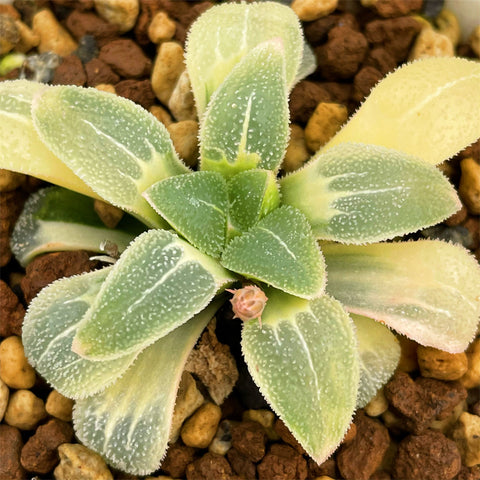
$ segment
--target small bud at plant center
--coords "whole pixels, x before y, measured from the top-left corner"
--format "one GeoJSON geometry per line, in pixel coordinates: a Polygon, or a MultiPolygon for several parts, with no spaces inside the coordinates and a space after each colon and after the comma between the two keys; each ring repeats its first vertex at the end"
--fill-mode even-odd
{"type": "Polygon", "coordinates": [[[254,285],[248,285],[248,286],[235,290],[227,289],[228,292],[233,293],[233,298],[230,300],[234,314],[234,318],[238,318],[243,321],[247,321],[258,318],[261,326],[261,314],[262,314],[268,299],[263,291],[258,287],[254,285]]]}

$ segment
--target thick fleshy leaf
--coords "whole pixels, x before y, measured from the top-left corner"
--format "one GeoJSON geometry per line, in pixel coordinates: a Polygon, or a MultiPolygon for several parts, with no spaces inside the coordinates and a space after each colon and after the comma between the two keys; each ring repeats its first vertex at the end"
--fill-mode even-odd
{"type": "Polygon", "coordinates": [[[399,362],[401,350],[400,345],[396,337],[387,327],[372,319],[354,314],[350,314],[354,323],[356,336],[358,342],[360,373],[360,379],[359,390],[357,400],[357,408],[363,408],[374,397],[377,392],[390,378],[393,374],[399,362]]]}
{"type": "Polygon", "coordinates": [[[266,170],[249,170],[239,173],[231,178],[228,183],[229,217],[229,234],[234,235],[246,231],[252,227],[262,218],[279,206],[280,202],[279,190],[275,175],[272,171],[266,170]]]}
{"type": "Polygon", "coordinates": [[[359,379],[358,355],[353,324],[339,302],[325,295],[310,302],[272,290],[267,290],[269,300],[262,316],[262,327],[255,320],[244,324],[242,336],[242,348],[250,373],[266,399],[310,456],[319,464],[327,459],[340,443],[350,423],[355,408],[359,379]]]}
{"type": "Polygon", "coordinates": [[[285,75],[284,48],[280,40],[276,39],[259,45],[245,56],[243,60],[237,64],[213,96],[206,112],[200,135],[200,169],[218,171],[228,178],[241,171],[256,168],[276,170],[283,158],[289,135],[288,120],[289,116],[285,75]]]}
{"type": "Polygon", "coordinates": [[[268,284],[293,295],[309,299],[317,297],[323,293],[325,285],[325,269],[323,257],[313,236],[309,225],[304,215],[292,207],[282,207],[275,210],[264,218],[254,227],[242,235],[233,238],[227,246],[222,257],[222,265],[229,269],[242,275],[268,284]]]}
{"type": "Polygon", "coordinates": [[[301,63],[298,70],[296,78],[294,83],[297,83],[309,75],[314,72],[317,66],[316,57],[314,52],[312,48],[306,41],[304,41],[302,58],[301,63]]]}
{"type": "Polygon", "coordinates": [[[214,314],[219,305],[214,303],[183,325],[179,327],[143,351],[130,369],[114,384],[98,395],[76,402],[73,416],[76,433],[84,444],[102,455],[108,463],[121,470],[137,475],[148,474],[159,468],[162,459],[166,452],[176,396],[186,359],[202,331],[214,314]]]}
{"type": "Polygon", "coordinates": [[[218,262],[197,250],[186,242],[169,232],[161,230],[150,230],[135,239],[116,263],[94,302],[79,326],[73,345],[74,351],[90,359],[106,360],[119,357],[142,349],[181,325],[205,307],[219,290],[234,280],[231,274],[221,267],[218,262]]]}
{"type": "Polygon", "coordinates": [[[0,81],[0,137],[2,141],[2,147],[0,151],[0,168],[27,174],[89,196],[98,197],[92,190],[49,150],[41,141],[33,125],[31,114],[31,107],[34,96],[39,92],[49,87],[44,84],[25,80],[0,81]]]}
{"type": "Polygon", "coordinates": [[[274,2],[258,2],[250,4],[227,4],[208,9],[193,25],[189,33],[186,49],[186,63],[194,94],[199,115],[203,114],[212,95],[221,84],[235,65],[258,44],[278,37],[282,39],[285,46],[286,70],[287,85],[293,86],[302,57],[303,45],[303,37],[298,18],[291,9],[274,2]]]}
{"type": "Polygon", "coordinates": [[[423,227],[438,223],[462,207],[453,187],[439,170],[421,160],[397,151],[374,145],[356,144],[341,144],[324,153],[318,154],[303,168],[281,179],[282,203],[297,207],[307,217],[317,238],[357,244],[384,240],[415,231],[423,227]]]}
{"type": "Polygon", "coordinates": [[[49,187],[36,192],[29,197],[12,233],[11,244],[12,251],[21,265],[25,266],[37,255],[48,252],[72,250],[83,250],[100,253],[105,251],[102,246],[105,242],[116,246],[120,254],[136,236],[145,230],[145,226],[132,217],[125,215],[115,229],[107,228],[95,212],[93,206],[93,199],[59,187],[49,187]]]}
{"type": "Polygon", "coordinates": [[[421,158],[431,164],[437,164],[453,156],[480,137],[480,122],[478,116],[480,109],[480,63],[460,58],[448,58],[444,57],[423,59],[403,66],[389,75],[376,86],[362,106],[340,132],[323,148],[325,150],[344,142],[359,142],[379,145],[398,150],[421,158]]]}
{"type": "Polygon", "coordinates": [[[156,183],[145,192],[144,196],[153,208],[181,235],[200,250],[214,257],[219,257],[224,247],[226,238],[228,201],[226,181],[218,172],[195,172],[189,174],[174,176],[156,183]]]}
{"type": "Polygon", "coordinates": [[[122,375],[135,359],[137,352],[112,361],[90,361],[80,357],[71,350],[72,342],[79,323],[87,310],[92,304],[111,268],[104,269],[58,280],[45,288],[33,299],[26,314],[23,326],[22,339],[26,355],[30,363],[54,388],[67,397],[83,398],[101,391],[122,375]]]}
{"type": "Polygon", "coordinates": [[[188,168],[180,162],[176,154],[166,128],[143,108],[127,99],[95,89],[88,89],[71,86],[57,86],[47,90],[34,100],[32,112],[34,123],[40,137],[50,150],[55,154],[100,196],[108,202],[137,215],[151,226],[166,226],[140,194],[154,183],[170,176],[188,172],[188,168]]]}
{"type": "Polygon", "coordinates": [[[347,246],[331,244],[321,245],[325,256],[328,273],[327,291],[341,302],[351,312],[374,318],[423,345],[430,346],[453,353],[464,351],[476,333],[480,312],[480,267],[474,258],[462,247],[438,241],[423,240],[418,242],[384,243],[361,246],[347,246]]]}

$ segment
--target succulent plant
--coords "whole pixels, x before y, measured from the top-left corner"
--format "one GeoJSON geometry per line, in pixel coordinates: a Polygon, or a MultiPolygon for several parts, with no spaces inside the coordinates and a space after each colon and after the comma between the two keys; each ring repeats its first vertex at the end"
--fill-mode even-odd
{"type": "Polygon", "coordinates": [[[58,185],[40,191],[29,200],[14,232],[12,248],[22,265],[45,251],[80,248],[105,254],[105,241],[119,249],[120,257],[104,255],[113,264],[86,274],[58,280],[41,291],[29,306],[23,329],[23,343],[30,362],[59,392],[75,399],[74,424],[78,438],[118,468],[138,475],[156,471],[166,451],[177,391],[185,362],[200,334],[233,287],[237,287],[232,301],[236,316],[243,320],[242,349],[250,373],[263,395],[310,456],[320,464],[336,449],[348,428],[356,408],[364,406],[395,371],[401,350],[392,329],[423,344],[451,352],[463,352],[476,334],[480,307],[480,265],[460,246],[439,241],[388,241],[444,220],[461,206],[454,189],[435,165],[452,156],[479,137],[480,64],[457,58],[428,59],[404,66],[382,80],[345,127],[302,168],[285,176],[279,174],[289,135],[288,95],[292,87],[315,67],[294,11],[275,2],[226,4],[209,9],[194,24],[187,39],[186,62],[200,120],[200,158],[198,171],[188,169],[176,154],[165,127],[141,107],[112,94],[73,86],[48,86],[23,80],[0,83],[0,167],[34,175],[58,185]],[[105,227],[91,208],[96,197],[128,212],[115,229],[105,227]]]}

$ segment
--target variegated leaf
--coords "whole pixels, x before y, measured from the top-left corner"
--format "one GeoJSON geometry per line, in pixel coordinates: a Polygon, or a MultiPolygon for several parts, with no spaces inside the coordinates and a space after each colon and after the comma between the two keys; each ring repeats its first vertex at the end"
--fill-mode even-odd
{"type": "Polygon", "coordinates": [[[73,345],[74,351],[88,358],[96,360],[106,360],[116,358],[142,349],[156,341],[184,323],[208,305],[214,295],[226,285],[234,280],[232,275],[220,266],[217,261],[199,251],[170,232],[159,230],[151,230],[136,238],[130,245],[114,266],[98,295],[79,326],[73,345]]]}
{"type": "Polygon", "coordinates": [[[268,302],[262,316],[262,326],[255,321],[245,322],[242,334],[242,348],[250,373],[266,399],[310,456],[319,464],[326,460],[338,446],[350,424],[355,407],[359,380],[358,355],[353,324],[339,302],[325,295],[310,302],[278,291],[267,290],[268,302]]]}
{"type": "Polygon", "coordinates": [[[358,144],[342,144],[323,153],[318,154],[303,168],[281,179],[282,203],[297,207],[307,217],[317,238],[357,244],[385,240],[440,222],[459,209],[461,204],[453,187],[438,169],[416,158],[397,151],[374,145],[358,144]]]}
{"type": "Polygon", "coordinates": [[[265,217],[255,226],[246,233],[240,236],[234,237],[227,246],[222,257],[222,265],[231,270],[242,275],[268,284],[293,295],[309,299],[314,298],[322,294],[325,286],[325,275],[324,260],[312,234],[309,224],[303,214],[291,207],[282,207],[275,210],[265,217]]]}
{"type": "Polygon", "coordinates": [[[281,38],[285,46],[286,70],[287,85],[292,86],[295,81],[301,60],[303,48],[303,37],[298,18],[291,9],[274,2],[258,2],[249,4],[226,4],[209,9],[197,19],[190,30],[186,48],[186,63],[200,117],[207,107],[210,98],[238,62],[259,44],[277,37],[281,38]]]}
{"type": "Polygon", "coordinates": [[[31,303],[24,320],[22,338],[26,355],[30,363],[54,388],[67,397],[84,398],[102,390],[122,375],[134,360],[138,351],[111,361],[92,361],[82,358],[73,352],[71,348],[73,339],[80,321],[93,302],[112,267],[100,270],[59,280],[44,288],[31,303]]]}
{"type": "Polygon", "coordinates": [[[361,246],[349,246],[326,244],[321,247],[327,263],[328,277],[327,291],[341,302],[351,312],[374,318],[423,345],[430,346],[453,353],[464,351],[476,333],[480,312],[480,265],[463,247],[438,241],[424,241],[414,242],[384,243],[361,246]]]}
{"type": "Polygon", "coordinates": [[[289,116],[285,72],[284,48],[280,40],[276,39],[259,45],[249,52],[233,69],[212,97],[203,122],[200,134],[200,169],[218,171],[228,178],[241,171],[256,168],[276,170],[283,158],[289,135],[288,120],[289,116]]]}
{"type": "Polygon", "coordinates": [[[108,202],[137,215],[150,225],[160,227],[165,225],[140,194],[152,184],[170,176],[189,172],[188,168],[180,162],[176,154],[166,128],[150,114],[138,105],[124,98],[94,89],[88,89],[71,86],[57,86],[49,89],[36,98],[32,111],[34,123],[41,139],[48,147],[57,156],[100,196],[108,202]]]}

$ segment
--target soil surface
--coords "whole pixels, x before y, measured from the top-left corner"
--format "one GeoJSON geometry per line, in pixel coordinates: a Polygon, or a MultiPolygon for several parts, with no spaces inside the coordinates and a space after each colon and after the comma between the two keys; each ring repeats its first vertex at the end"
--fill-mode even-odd
{"type": "MultiPolygon", "coordinates": [[[[240,376],[233,391],[220,405],[219,442],[203,448],[186,445],[181,437],[171,445],[159,471],[152,477],[197,480],[235,479],[286,480],[342,479],[349,480],[480,480],[480,454],[468,451],[474,441],[480,418],[480,381],[471,380],[473,364],[480,355],[479,339],[469,352],[451,358],[439,357],[438,351],[421,349],[416,344],[401,337],[402,359],[394,377],[367,407],[357,412],[348,434],[335,454],[320,467],[311,460],[281,421],[272,414],[249,375],[239,350],[240,323],[226,304],[217,315],[214,343],[217,349],[230,349],[240,376]],[[452,372],[448,380],[427,366],[434,363],[452,372]]],[[[53,83],[98,87],[133,100],[156,115],[174,132],[196,123],[196,116],[171,99],[174,84],[165,98],[153,79],[158,44],[172,41],[184,46],[186,31],[196,17],[214,3],[205,1],[139,0],[140,11],[126,31],[125,19],[116,23],[95,11],[94,0],[16,0],[12,5],[0,5],[0,21],[10,25],[7,17],[23,23],[34,37],[30,46],[10,39],[13,48],[31,55],[56,49],[58,61],[38,59],[8,73],[3,79],[40,78],[53,83]],[[45,32],[38,31],[38,12],[44,8],[52,13],[54,28],[60,27],[67,36],[59,48],[45,40],[45,32]],[[163,29],[153,29],[159,21],[163,29]]],[[[319,65],[314,73],[295,87],[290,98],[291,120],[296,126],[300,147],[284,166],[285,171],[299,166],[325,141],[310,122],[319,104],[334,104],[337,112],[353,113],[379,79],[404,62],[417,56],[428,47],[418,43],[427,19],[440,31],[441,22],[435,24],[443,2],[422,0],[378,0],[367,8],[356,2],[340,2],[332,13],[304,24],[306,38],[314,50],[319,65]]],[[[21,336],[21,323],[30,299],[55,279],[88,271],[101,266],[86,252],[58,252],[37,257],[24,271],[12,257],[9,246],[9,237],[28,194],[45,185],[34,179],[19,176],[2,183],[0,194],[0,342],[21,336]]],[[[65,400],[60,400],[64,410],[51,407],[52,390],[38,374],[31,386],[12,387],[0,382],[2,397],[11,403],[18,392],[30,391],[45,408],[32,429],[10,426],[6,415],[0,425],[0,480],[63,478],[138,478],[113,470],[88,470],[71,477],[57,465],[67,452],[57,450],[60,444],[76,443],[65,400]]],[[[440,167],[460,192],[464,208],[442,224],[410,237],[440,238],[463,244],[480,260],[480,220],[462,176],[463,160],[470,158],[480,166],[480,141],[440,167]]],[[[187,144],[187,134],[180,134],[174,146],[195,164],[195,145],[187,144]]],[[[476,58],[471,45],[450,41],[456,55],[476,58]]],[[[331,127],[339,117],[326,116],[323,121],[331,127]]],[[[208,400],[214,403],[205,386],[198,385],[208,400]]],[[[0,45],[3,49],[6,41],[0,28],[0,45]]]]}

